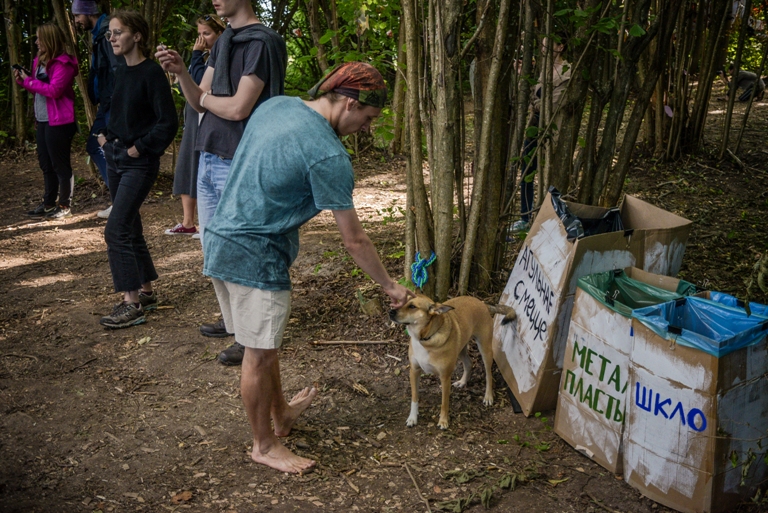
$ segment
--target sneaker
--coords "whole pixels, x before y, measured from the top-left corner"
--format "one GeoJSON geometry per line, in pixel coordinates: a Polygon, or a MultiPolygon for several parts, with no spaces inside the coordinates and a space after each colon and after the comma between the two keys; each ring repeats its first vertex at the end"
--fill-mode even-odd
{"type": "Polygon", "coordinates": [[[516,233],[530,230],[530,222],[520,219],[511,226],[509,230],[512,233],[516,233]]]}
{"type": "Polygon", "coordinates": [[[109,206],[107,209],[97,212],[97,217],[104,219],[108,219],[112,209],[112,206],[109,206]]]}
{"type": "Polygon", "coordinates": [[[202,233],[198,232],[192,235],[193,240],[194,239],[201,239],[201,234],[202,233]]]}
{"type": "Polygon", "coordinates": [[[51,219],[60,219],[65,218],[71,216],[71,211],[69,207],[56,206],[53,211],[46,214],[44,218],[51,219]]]}
{"type": "Polygon", "coordinates": [[[141,305],[143,311],[147,312],[152,311],[157,309],[158,305],[158,301],[156,292],[154,291],[148,294],[140,290],[139,297],[139,301],[141,305]]]}
{"type": "Polygon", "coordinates": [[[223,319],[221,319],[215,323],[211,323],[203,324],[199,328],[202,335],[209,337],[219,338],[223,338],[235,335],[227,331],[223,319]]]}
{"type": "Polygon", "coordinates": [[[193,235],[197,234],[197,230],[195,226],[188,228],[184,227],[181,222],[174,227],[170,229],[166,229],[164,233],[168,235],[193,235]]]}
{"type": "Polygon", "coordinates": [[[138,308],[132,303],[122,302],[114,306],[112,314],[101,318],[100,324],[106,327],[115,329],[120,328],[124,328],[144,323],[146,321],[143,310],[140,305],[138,308]]]}
{"type": "Polygon", "coordinates": [[[218,361],[222,364],[228,366],[234,366],[241,365],[243,360],[245,347],[236,342],[226,349],[220,352],[218,356],[218,361]]]}
{"type": "Polygon", "coordinates": [[[31,217],[45,217],[56,209],[56,207],[47,207],[42,203],[34,209],[27,212],[27,215],[31,217]]]}

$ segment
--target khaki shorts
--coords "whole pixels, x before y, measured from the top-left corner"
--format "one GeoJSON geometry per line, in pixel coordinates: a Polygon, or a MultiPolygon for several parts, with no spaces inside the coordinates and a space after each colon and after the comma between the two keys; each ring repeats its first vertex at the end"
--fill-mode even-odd
{"type": "Polygon", "coordinates": [[[237,342],[249,348],[262,349],[276,349],[281,346],[284,332],[290,313],[290,291],[270,291],[253,288],[212,278],[212,280],[227,330],[235,333],[235,338],[237,342]]]}

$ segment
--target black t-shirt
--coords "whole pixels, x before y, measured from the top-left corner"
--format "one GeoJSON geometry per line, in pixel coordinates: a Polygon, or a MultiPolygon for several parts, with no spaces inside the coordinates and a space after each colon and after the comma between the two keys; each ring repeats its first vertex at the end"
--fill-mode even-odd
{"type": "MultiPolygon", "coordinates": [[[[270,90],[268,53],[262,41],[250,41],[246,43],[232,44],[230,51],[230,81],[233,91],[236,93],[240,80],[243,76],[254,74],[265,83],[253,110],[270,97],[270,90]]],[[[210,112],[205,112],[200,125],[195,150],[208,152],[229,159],[233,157],[248,121],[249,117],[241,121],[232,121],[223,119],[210,112]]],[[[220,47],[218,39],[211,50],[206,66],[214,68],[217,60],[220,47]]],[[[234,29],[235,35],[248,27],[234,29]]]]}

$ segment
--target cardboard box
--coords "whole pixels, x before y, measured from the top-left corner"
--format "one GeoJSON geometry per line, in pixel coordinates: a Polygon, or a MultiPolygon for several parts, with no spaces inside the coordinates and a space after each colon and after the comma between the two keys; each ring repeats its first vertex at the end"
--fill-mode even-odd
{"type": "Polygon", "coordinates": [[[621,272],[603,273],[582,278],[576,291],[566,347],[554,426],[555,432],[572,446],[611,472],[622,474],[622,441],[625,413],[627,406],[630,360],[632,341],[632,309],[677,299],[696,291],[694,285],[675,278],[648,273],[636,268],[629,268],[621,272]],[[606,291],[599,287],[613,288],[614,296],[605,298],[606,291]]]}
{"type": "MultiPolygon", "coordinates": [[[[586,237],[570,242],[548,194],[519,254],[500,301],[516,310],[518,318],[515,322],[502,326],[499,318],[494,323],[494,358],[502,374],[526,415],[555,408],[561,375],[566,340],[577,280],[589,274],[635,266],[651,273],[674,276],[680,268],[691,225],[690,221],[630,196],[625,196],[620,212],[625,230],[586,237]]],[[[608,209],[567,202],[570,212],[581,218],[600,218],[608,209]]]]}
{"type": "Polygon", "coordinates": [[[755,316],[747,317],[743,311],[697,298],[689,298],[662,307],[668,312],[662,317],[672,321],[679,326],[663,330],[647,321],[661,317],[644,316],[643,309],[633,312],[633,340],[629,390],[630,398],[624,436],[624,478],[629,484],[654,501],[684,512],[731,512],[736,505],[751,498],[768,477],[768,469],[764,460],[768,444],[768,336],[768,319],[755,316]],[[684,340],[692,332],[702,341],[712,339],[720,349],[710,352],[686,344],[684,340]],[[722,320],[715,314],[701,315],[695,302],[709,303],[722,310],[722,320]],[[733,344],[740,337],[749,338],[749,345],[733,344]],[[695,308],[690,313],[682,309],[692,303],[695,308]]]}

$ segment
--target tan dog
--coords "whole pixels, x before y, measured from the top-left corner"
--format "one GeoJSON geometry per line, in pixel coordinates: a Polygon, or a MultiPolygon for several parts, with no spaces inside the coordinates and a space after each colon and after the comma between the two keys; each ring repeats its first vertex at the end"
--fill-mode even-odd
{"type": "Polygon", "coordinates": [[[419,395],[418,390],[419,368],[426,373],[438,375],[441,381],[442,401],[438,427],[446,430],[449,423],[449,402],[451,386],[450,379],[460,357],[463,367],[463,375],[453,386],[461,388],[467,384],[470,374],[471,362],[467,352],[467,344],[474,339],[482,357],[486,374],[486,388],[483,405],[493,405],[493,382],[491,372],[493,360],[492,342],[493,332],[493,320],[490,313],[505,313],[504,324],[515,319],[515,311],[508,307],[487,305],[475,298],[467,296],[457,297],[442,304],[434,302],[426,296],[418,295],[399,309],[390,311],[390,318],[397,323],[407,325],[411,340],[409,348],[411,390],[412,394],[411,409],[406,424],[409,428],[417,424],[419,395]]]}

